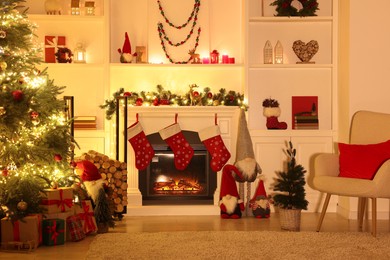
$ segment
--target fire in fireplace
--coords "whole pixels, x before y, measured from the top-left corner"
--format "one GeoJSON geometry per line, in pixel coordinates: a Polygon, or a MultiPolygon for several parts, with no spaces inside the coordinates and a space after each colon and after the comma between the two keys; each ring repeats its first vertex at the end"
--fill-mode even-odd
{"type": "Polygon", "coordinates": [[[155,155],[147,169],[139,172],[139,187],[142,194],[143,205],[172,204],[213,204],[213,197],[217,182],[217,174],[210,169],[210,156],[203,144],[201,142],[196,132],[183,131],[183,134],[194,150],[194,155],[186,169],[182,171],[176,169],[174,163],[174,154],[167,144],[162,140],[158,133],[147,136],[155,151],[155,155]]]}

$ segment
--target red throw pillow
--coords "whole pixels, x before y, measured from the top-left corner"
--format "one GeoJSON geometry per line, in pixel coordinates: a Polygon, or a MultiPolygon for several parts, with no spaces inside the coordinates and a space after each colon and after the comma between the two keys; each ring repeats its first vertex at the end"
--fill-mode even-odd
{"type": "Polygon", "coordinates": [[[382,143],[362,145],[340,143],[338,144],[340,156],[339,157],[339,164],[340,170],[339,177],[359,178],[364,179],[373,179],[377,171],[384,162],[388,159],[390,159],[390,140],[382,143]]]}

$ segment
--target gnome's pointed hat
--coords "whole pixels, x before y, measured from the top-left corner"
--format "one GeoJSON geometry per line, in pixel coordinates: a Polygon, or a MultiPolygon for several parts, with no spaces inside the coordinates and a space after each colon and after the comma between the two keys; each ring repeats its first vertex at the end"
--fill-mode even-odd
{"type": "Polygon", "coordinates": [[[266,198],[267,198],[267,194],[265,189],[263,180],[260,180],[257,187],[256,191],[253,197],[250,201],[251,202],[257,201],[256,200],[257,197],[262,195],[266,198]]]}
{"type": "MultiPolygon", "coordinates": [[[[245,116],[245,111],[241,108],[239,117],[238,128],[237,142],[236,149],[236,160],[235,165],[241,173],[243,177],[243,182],[247,181],[252,182],[256,179],[256,175],[261,173],[261,169],[257,162],[256,162],[254,153],[253,146],[247,123],[245,116]]],[[[237,181],[241,181],[235,177],[237,181]]]]}
{"type": "Polygon", "coordinates": [[[123,53],[131,54],[131,45],[128,34],[126,31],[125,35],[125,39],[122,49],[122,53],[125,54],[123,53]]]}
{"type": "Polygon", "coordinates": [[[223,169],[222,172],[221,185],[220,194],[220,198],[221,198],[229,194],[230,195],[238,198],[239,196],[237,189],[236,183],[232,175],[233,171],[237,176],[241,177],[241,174],[235,166],[230,164],[226,164],[223,169]]]}
{"type": "Polygon", "coordinates": [[[87,160],[82,160],[84,161],[77,162],[77,168],[81,169],[83,171],[81,175],[81,177],[82,181],[86,182],[87,181],[96,181],[102,178],[102,177],[97,168],[93,163],[87,160]]]}

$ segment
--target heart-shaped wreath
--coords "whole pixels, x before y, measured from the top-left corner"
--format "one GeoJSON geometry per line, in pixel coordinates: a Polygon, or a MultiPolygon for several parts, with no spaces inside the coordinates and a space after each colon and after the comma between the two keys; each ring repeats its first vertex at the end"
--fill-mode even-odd
{"type": "Polygon", "coordinates": [[[318,1],[316,0],[276,0],[269,5],[274,6],[276,6],[276,12],[277,12],[276,16],[316,16],[315,11],[319,10],[318,5],[318,1]]]}
{"type": "Polygon", "coordinates": [[[292,47],[294,52],[298,57],[301,61],[303,63],[309,63],[312,57],[317,53],[319,49],[319,45],[317,41],[313,40],[312,40],[306,44],[300,40],[298,40],[293,43],[293,47],[292,47]]]}

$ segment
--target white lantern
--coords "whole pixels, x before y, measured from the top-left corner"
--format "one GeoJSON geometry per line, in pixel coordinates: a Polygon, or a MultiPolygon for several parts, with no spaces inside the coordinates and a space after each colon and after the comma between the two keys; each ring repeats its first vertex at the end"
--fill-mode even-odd
{"type": "Polygon", "coordinates": [[[94,16],[95,14],[95,8],[94,3],[95,5],[94,1],[86,1],[85,4],[85,15],[94,16]]]}
{"type": "Polygon", "coordinates": [[[268,39],[264,47],[263,52],[264,60],[264,64],[273,64],[273,49],[271,44],[269,40],[268,39]]]}
{"type": "Polygon", "coordinates": [[[71,15],[80,15],[80,0],[71,0],[71,15]]]}
{"type": "Polygon", "coordinates": [[[73,62],[76,63],[86,63],[86,51],[84,45],[82,43],[78,43],[75,49],[73,54],[74,58],[73,62]]]}
{"type": "Polygon", "coordinates": [[[283,64],[283,48],[279,40],[275,46],[275,64],[283,64]]]}

